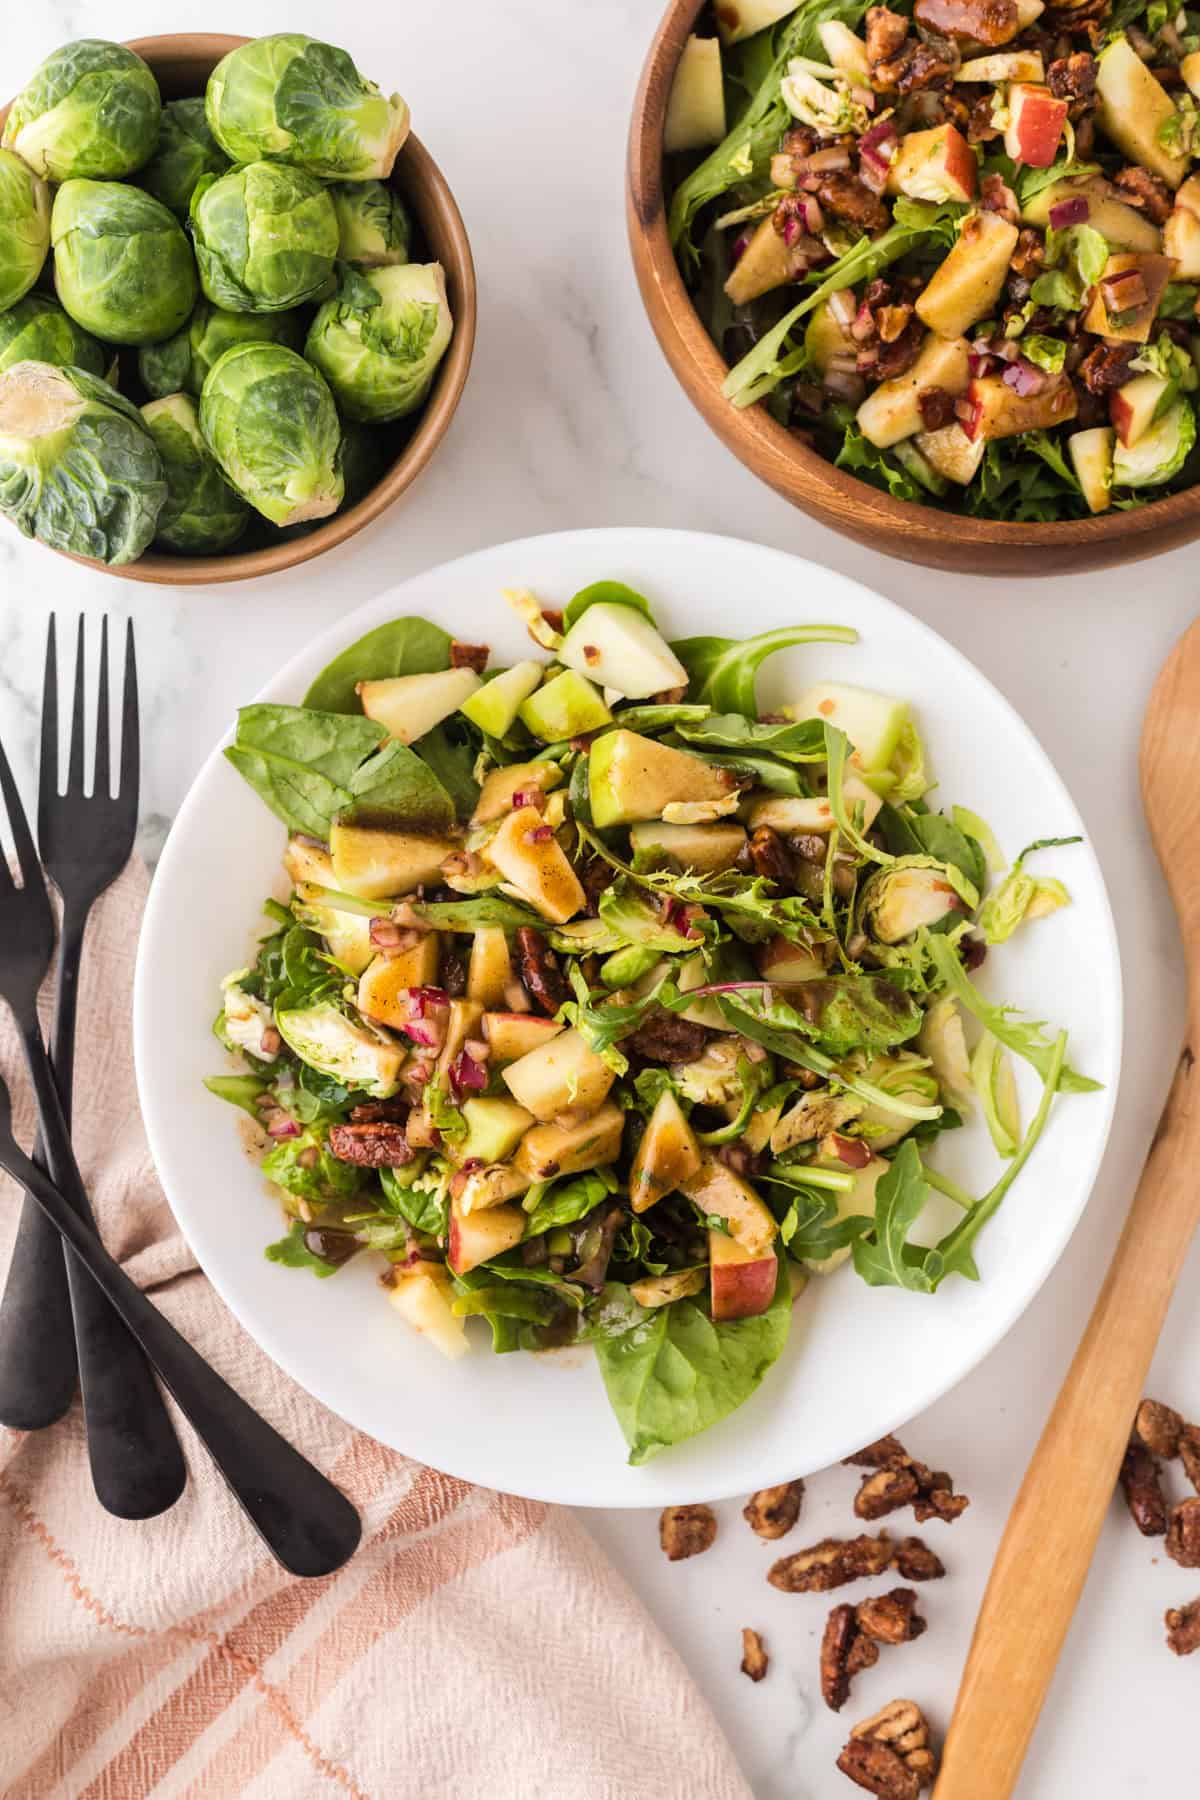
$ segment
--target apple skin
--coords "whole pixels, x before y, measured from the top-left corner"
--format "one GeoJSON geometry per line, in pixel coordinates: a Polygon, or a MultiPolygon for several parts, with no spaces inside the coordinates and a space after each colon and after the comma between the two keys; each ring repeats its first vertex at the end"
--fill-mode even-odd
{"type": "Polygon", "coordinates": [[[747,1251],[734,1239],[719,1231],[710,1231],[709,1238],[712,1319],[716,1322],[759,1316],[769,1308],[774,1297],[778,1270],[778,1261],[773,1253],[764,1254],[747,1251]]]}
{"type": "Polygon", "coordinates": [[[1109,403],[1110,420],[1122,445],[1128,449],[1150,428],[1157,408],[1167,390],[1168,382],[1150,373],[1135,378],[1110,394],[1109,403]]]}
{"type": "Polygon", "coordinates": [[[962,421],[965,434],[973,441],[981,437],[990,440],[1059,424],[1076,416],[1077,398],[1069,380],[1050,385],[1039,395],[1021,397],[997,375],[973,379],[964,397],[971,411],[968,419],[962,421]]]}
{"type": "Polygon", "coordinates": [[[978,164],[973,150],[965,137],[950,123],[926,130],[908,133],[903,139],[899,150],[891,165],[887,181],[887,192],[937,202],[949,200],[971,203],[977,191],[978,164]]]}
{"type": "Polygon", "coordinates": [[[451,1200],[447,1260],[454,1273],[461,1275],[515,1247],[524,1234],[527,1216],[521,1208],[513,1205],[502,1205],[464,1215],[456,1201],[451,1200]]]}
{"type": "Polygon", "coordinates": [[[1004,139],[1006,152],[1015,161],[1034,168],[1051,167],[1056,158],[1068,112],[1068,100],[1055,98],[1046,87],[1028,83],[1014,83],[1009,90],[1010,121],[1004,139]]]}

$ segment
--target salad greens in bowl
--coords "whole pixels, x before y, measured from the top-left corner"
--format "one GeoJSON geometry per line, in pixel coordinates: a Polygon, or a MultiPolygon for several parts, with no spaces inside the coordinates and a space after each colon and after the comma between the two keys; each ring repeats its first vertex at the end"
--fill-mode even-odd
{"type": "Polygon", "coordinates": [[[395,1313],[452,1360],[476,1346],[467,1322],[485,1320],[498,1354],[590,1344],[635,1466],[739,1408],[782,1354],[810,1275],[935,1297],[945,1284],[979,1281],[979,1239],[1026,1165],[1055,1106],[1080,1106],[1099,1084],[1069,1061],[1067,1030],[1027,1019],[979,991],[974,971],[1069,902],[1070,836],[1031,842],[1009,866],[984,818],[940,795],[915,704],[826,674],[829,647],[857,642],[849,625],[795,624],[742,638],[663,635],[657,604],[620,580],[596,579],[556,609],[525,589],[505,596],[528,631],[527,655],[493,665],[489,644],[463,641],[418,615],[379,624],[316,675],[301,703],[245,706],[225,757],[286,829],[287,900],[267,899],[268,928],[250,961],[221,980],[216,1035],[240,1066],[205,1085],[253,1119],[287,1231],[265,1251],[272,1263],[329,1278],[353,1258],[371,1259],[395,1313]],[[938,1140],[977,1110],[987,1125],[996,1165],[983,1190],[970,1192],[938,1166],[938,1140]],[[809,679],[775,710],[759,706],[757,673],[772,655],[802,646],[809,679]],[[953,1219],[932,1237],[920,1228],[933,1193],[949,1200],[953,1219]],[[1027,1111],[1018,1098],[1013,1059],[1035,1070],[1041,1093],[1027,1111]]]}

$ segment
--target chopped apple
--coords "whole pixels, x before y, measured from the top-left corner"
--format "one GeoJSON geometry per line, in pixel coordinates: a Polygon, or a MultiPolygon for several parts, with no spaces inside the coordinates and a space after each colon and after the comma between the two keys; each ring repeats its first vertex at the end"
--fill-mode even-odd
{"type": "Polygon", "coordinates": [[[450,1203],[447,1260],[454,1273],[460,1275],[513,1249],[521,1240],[525,1232],[526,1215],[520,1207],[509,1204],[494,1206],[465,1215],[459,1201],[452,1199],[450,1203]]]}
{"type": "Polygon", "coordinates": [[[328,850],[294,834],[288,840],[283,860],[285,870],[296,888],[308,884],[326,888],[334,886],[332,863],[328,850]]]}
{"type": "Polygon", "coordinates": [[[1017,22],[1015,36],[1026,29],[1038,19],[1045,10],[1045,0],[1017,0],[1017,22]]]}
{"type": "Polygon", "coordinates": [[[480,927],[474,933],[467,977],[467,997],[479,1003],[485,1010],[501,1006],[514,980],[514,973],[506,934],[502,927],[480,927]]]}
{"type": "Polygon", "coordinates": [[[969,204],[976,195],[978,164],[974,152],[964,136],[950,123],[924,130],[912,132],[903,137],[887,177],[887,192],[939,203],[951,201],[969,204]]]}
{"type": "Polygon", "coordinates": [[[422,884],[438,881],[443,861],[459,847],[447,839],[335,822],[330,835],[331,861],[335,887],[351,896],[372,900],[408,895],[422,884]]]}
{"type": "Polygon", "coordinates": [[[521,704],[541,685],[543,665],[529,658],[493,676],[465,699],[460,708],[464,715],[490,737],[503,739],[515,724],[521,704]]]}
{"type": "Polygon", "coordinates": [[[990,54],[963,62],[954,78],[958,83],[981,83],[1022,82],[1042,83],[1045,78],[1044,62],[1041,53],[1034,51],[1016,51],[990,54]]]}
{"type": "Polygon", "coordinates": [[[1074,417],[1077,410],[1077,398],[1070,382],[1061,378],[1050,383],[1040,394],[1021,396],[998,375],[973,379],[965,396],[971,411],[963,426],[969,438],[988,441],[1060,424],[1074,417]]]}
{"type": "Polygon", "coordinates": [[[774,1298],[778,1275],[778,1259],[773,1251],[751,1251],[725,1232],[709,1230],[709,1242],[712,1319],[716,1322],[759,1316],[769,1308],[774,1298]]]}
{"type": "Polygon", "coordinates": [[[503,1164],[514,1152],[521,1139],[534,1122],[532,1115],[523,1107],[506,1098],[498,1096],[475,1095],[462,1101],[460,1110],[467,1125],[467,1133],[447,1146],[453,1161],[460,1165],[478,1162],[488,1165],[503,1164]]]}
{"type": "Polygon", "coordinates": [[[510,1162],[486,1166],[466,1173],[461,1190],[457,1197],[459,1208],[464,1215],[494,1207],[525,1193],[532,1184],[529,1176],[524,1174],[510,1162]]]}
{"type": "Polygon", "coordinates": [[[831,66],[853,83],[867,89],[871,86],[869,61],[865,42],[841,20],[829,19],[818,24],[817,30],[825,53],[831,66]]]}
{"type": "Polygon", "coordinates": [[[1068,100],[1055,98],[1048,87],[1031,82],[1014,82],[1008,89],[1009,122],[1004,133],[1005,151],[1015,161],[1034,168],[1048,168],[1055,162],[1068,114],[1068,100]]]}
{"type": "Polygon", "coordinates": [[[457,1359],[468,1352],[469,1345],[463,1323],[452,1311],[453,1288],[441,1265],[421,1264],[412,1270],[395,1273],[387,1292],[390,1303],[411,1328],[429,1340],[441,1353],[451,1359],[457,1359]]]}
{"type": "Polygon", "coordinates": [[[732,45],[772,25],[795,9],[795,0],[716,0],[714,10],[719,31],[726,45],[732,45]]]}
{"type": "Polygon", "coordinates": [[[1084,330],[1117,342],[1144,343],[1149,341],[1163,293],[1172,276],[1173,265],[1169,256],[1124,253],[1110,256],[1082,322],[1084,330]],[[1105,301],[1104,286],[1112,277],[1134,271],[1140,278],[1146,299],[1111,315],[1105,301]]]}
{"type": "MultiPolygon", "coordinates": [[[[764,825],[787,834],[830,833],[836,824],[830,802],[826,798],[767,794],[751,800],[749,818],[752,830],[764,825]]],[[[861,806],[861,829],[866,830],[871,827],[882,805],[881,797],[854,774],[847,774],[843,781],[843,797],[850,812],[861,806]]]]}
{"type": "Polygon", "coordinates": [[[567,1110],[587,1111],[598,1107],[606,1098],[615,1078],[615,1071],[592,1050],[578,1030],[573,1028],[561,1032],[504,1069],[502,1078],[518,1102],[539,1120],[549,1121],[567,1110]]]}
{"type": "Polygon", "coordinates": [[[584,908],[586,895],[560,844],[536,807],[522,806],[510,812],[482,854],[520,896],[551,922],[564,923],[584,908]]]}
{"type": "Polygon", "coordinates": [[[482,684],[479,675],[468,667],[359,683],[357,689],[364,714],[384,726],[392,739],[410,745],[455,712],[482,684]]]}
{"type": "Polygon", "coordinates": [[[1010,261],[1019,236],[1018,228],[996,213],[987,211],[970,214],[964,221],[960,235],[916,301],[915,312],[924,324],[944,339],[960,338],[970,326],[993,312],[1009,273],[1010,261]]]}
{"type": "Polygon", "coordinates": [[[565,1029],[557,1020],[529,1013],[518,1013],[502,1011],[485,1012],[482,1022],[482,1034],[490,1046],[492,1064],[513,1062],[546,1043],[565,1029]]]}
{"type": "Polygon", "coordinates": [[[687,684],[687,671],[650,620],[634,607],[619,602],[597,602],[588,607],[566,634],[558,653],[559,661],[613,692],[617,698],[648,699],[652,695],[687,684]]]}
{"type": "Polygon", "coordinates": [[[857,348],[846,324],[827,300],[815,309],[805,330],[805,348],[809,358],[818,371],[824,374],[835,357],[853,355],[857,348]]]}
{"type": "Polygon", "coordinates": [[[614,1162],[620,1155],[625,1119],[624,1111],[614,1103],[607,1102],[587,1118],[571,1124],[546,1123],[534,1126],[526,1133],[514,1157],[512,1166],[534,1182],[548,1181],[558,1176],[580,1173],[614,1162]]]}
{"type": "Polygon", "coordinates": [[[1115,432],[1109,427],[1099,427],[1072,434],[1068,440],[1068,447],[1072,463],[1087,505],[1094,515],[1108,510],[1112,502],[1113,450],[1115,432]]]}
{"type": "Polygon", "coordinates": [[[843,731],[853,746],[852,761],[857,768],[869,772],[887,768],[909,719],[909,707],[906,701],[852,684],[826,681],[811,685],[799,695],[791,710],[797,720],[818,719],[828,722],[843,731]]]}
{"type": "Polygon", "coordinates": [[[913,441],[937,472],[947,479],[963,486],[968,485],[978,471],[986,451],[986,441],[981,437],[975,440],[969,439],[959,422],[955,421],[933,432],[918,433],[913,441]]]}
{"type": "Polygon", "coordinates": [[[738,824],[722,822],[693,825],[674,825],[656,821],[635,822],[630,829],[630,841],[640,869],[666,865],[704,873],[722,872],[733,867],[746,842],[745,830],[738,824]]]}
{"type": "Polygon", "coordinates": [[[925,340],[914,364],[904,375],[883,382],[861,403],[856,416],[860,430],[877,448],[886,448],[921,431],[923,422],[919,402],[921,391],[936,386],[955,396],[964,392],[970,379],[968,346],[965,338],[946,339],[932,333],[925,340]]]}
{"type": "Polygon", "coordinates": [[[445,1079],[468,1039],[478,1036],[481,1028],[482,1010],[480,1005],[472,1000],[455,998],[450,1001],[445,1037],[438,1058],[437,1073],[445,1079]]]}
{"type": "Polygon", "coordinates": [[[644,1212],[697,1173],[703,1160],[695,1135],[673,1092],[667,1088],[658,1099],[634,1158],[629,1177],[629,1190],[634,1212],[644,1212]]]}
{"type": "Polygon", "coordinates": [[[532,792],[547,793],[562,782],[562,770],[557,764],[542,761],[508,765],[491,771],[484,780],[471,824],[479,825],[500,820],[513,810],[515,795],[532,792]]]}
{"type": "Polygon", "coordinates": [[[1088,202],[1087,223],[1100,233],[1114,250],[1154,252],[1161,248],[1161,234],[1150,219],[1121,200],[1116,189],[1100,175],[1080,180],[1056,182],[1042,189],[1025,204],[1022,210],[1022,223],[1044,227],[1048,225],[1051,213],[1064,203],[1081,198],[1088,202]]]}
{"type": "Polygon", "coordinates": [[[1200,215],[1190,207],[1177,204],[1163,228],[1163,249],[1175,262],[1174,278],[1185,281],[1200,281],[1200,215]]]}
{"type": "Polygon", "coordinates": [[[1175,384],[1161,377],[1147,373],[1128,381],[1109,396],[1109,411],[1111,422],[1122,445],[1127,448],[1136,443],[1150,427],[1169,402],[1175,384]]]}
{"type": "MultiPolygon", "coordinates": [[[[702,996],[678,1015],[688,1021],[716,1031],[727,1032],[729,1027],[716,998],[709,996],[702,996]]],[[[710,973],[701,954],[681,959],[676,968],[676,980],[681,994],[685,995],[709,983],[710,973]]],[[[669,974],[670,963],[664,966],[669,974]]]]}
{"type": "Polygon", "coordinates": [[[706,1157],[697,1173],[680,1183],[680,1189],[706,1215],[718,1216],[726,1221],[733,1236],[742,1246],[754,1253],[762,1254],[772,1244],[778,1229],[774,1218],[750,1185],[725,1164],[706,1157]]]}
{"type": "Polygon", "coordinates": [[[703,762],[700,758],[623,728],[603,734],[591,747],[589,758],[589,785],[593,820],[599,829],[661,817],[665,806],[672,803],[724,800],[737,789],[737,778],[727,770],[703,762]]]}
{"type": "Polygon", "coordinates": [[[435,985],[438,971],[438,934],[429,932],[411,949],[392,956],[377,956],[361,976],[357,993],[357,1007],[364,1015],[396,1030],[404,1030],[409,1017],[408,995],[411,988],[435,985]]]}
{"type": "Polygon", "coordinates": [[[1175,196],[1175,205],[1186,209],[1200,216],[1200,173],[1188,177],[1179,188],[1175,196]]]}
{"type": "Polygon", "coordinates": [[[1171,188],[1178,188],[1187,172],[1187,158],[1162,142],[1163,129],[1176,117],[1175,108],[1167,91],[1134,50],[1124,35],[1114,38],[1099,56],[1096,89],[1099,104],[1098,121],[1103,131],[1126,156],[1159,175],[1171,188]]]}
{"type": "Polygon", "coordinates": [[[827,971],[824,963],[813,951],[805,946],[793,943],[781,936],[776,936],[755,948],[754,960],[762,979],[778,985],[791,985],[823,977],[827,971]]]}
{"type": "Polygon", "coordinates": [[[773,216],[767,216],[755,229],[725,283],[725,293],[735,306],[744,305],[765,293],[794,280],[809,267],[808,249],[801,238],[791,246],[776,227],[773,216]]]}
{"type": "Polygon", "coordinates": [[[664,1275],[648,1277],[630,1284],[630,1294],[638,1304],[649,1309],[669,1304],[678,1299],[692,1296],[702,1291],[707,1282],[707,1272],[702,1266],[673,1272],[664,1275]]]}
{"type": "Polygon", "coordinates": [[[1200,96],[1200,52],[1192,52],[1185,56],[1179,65],[1179,71],[1185,83],[1193,95],[1200,96]]]}
{"type": "Polygon", "coordinates": [[[663,148],[668,153],[701,149],[720,142],[726,132],[726,116],[720,42],[718,38],[700,38],[691,34],[685,43],[675,74],[664,121],[663,148]]]}

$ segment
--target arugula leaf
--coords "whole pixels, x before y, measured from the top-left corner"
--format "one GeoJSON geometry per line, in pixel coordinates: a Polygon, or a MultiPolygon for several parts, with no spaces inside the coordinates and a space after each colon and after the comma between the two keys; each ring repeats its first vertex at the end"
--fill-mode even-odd
{"type": "Polygon", "coordinates": [[[649,993],[622,1006],[609,1003],[593,1006],[585,999],[565,1002],[556,1016],[575,1026],[592,1050],[621,1076],[629,1069],[627,1059],[616,1047],[620,1040],[636,1031],[655,1007],[691,1003],[692,995],[682,998],[669,978],[665,977],[649,993]]]}
{"type": "Polygon", "coordinates": [[[597,604],[620,604],[640,612],[651,624],[655,623],[649,602],[639,593],[619,581],[601,580],[589,585],[574,595],[563,611],[563,632],[568,632],[590,607],[597,604]]]}
{"type": "Polygon", "coordinates": [[[826,749],[828,800],[839,830],[861,856],[872,862],[886,865],[896,860],[892,855],[879,849],[865,838],[851,819],[845,800],[844,787],[845,775],[850,752],[849,740],[840,729],[825,721],[823,727],[826,749]]]}
{"type": "Polygon", "coordinates": [[[781,1260],[772,1304],[762,1316],[715,1324],[695,1300],[681,1299],[653,1310],[648,1317],[620,1335],[597,1339],[597,1357],[609,1400],[630,1449],[629,1462],[637,1467],[665,1448],[699,1433],[740,1407],[754,1391],[786,1345],[792,1309],[789,1277],[781,1260]]]}
{"type": "MultiPolygon", "coordinates": [[[[836,1200],[832,1194],[810,1187],[800,1187],[780,1223],[780,1237],[792,1257],[799,1261],[822,1261],[838,1251],[854,1244],[873,1224],[872,1216],[857,1214],[840,1219],[836,1200]]],[[[768,1169],[766,1180],[776,1179],[768,1169]]]]}
{"type": "Polygon", "coordinates": [[[800,896],[774,897],[765,878],[743,875],[731,871],[708,877],[677,875],[666,871],[628,871],[638,882],[657,891],[667,890],[682,902],[699,904],[708,910],[722,912],[731,930],[746,942],[761,942],[777,934],[795,943],[810,944],[823,936],[821,919],[800,896]]]}
{"type": "Polygon", "coordinates": [[[677,734],[688,743],[708,747],[716,746],[737,751],[752,750],[799,762],[818,762],[824,760],[825,752],[822,721],[760,723],[735,712],[712,714],[696,724],[679,724],[677,734]]]}
{"type": "Polygon", "coordinates": [[[617,1185],[610,1173],[590,1173],[554,1182],[534,1184],[522,1203],[529,1215],[525,1230],[526,1239],[535,1237],[555,1227],[568,1225],[582,1218],[605,1200],[617,1185]]]}
{"type": "MultiPolygon", "coordinates": [[[[969,979],[960,961],[956,946],[948,938],[921,931],[921,946],[935,967],[945,987],[1003,1044],[1030,1063],[1046,1082],[1055,1063],[1056,1043],[1044,1036],[1044,1022],[1014,1018],[1014,1008],[989,1003],[969,979]]],[[[1063,1062],[1056,1081],[1060,1091],[1078,1093],[1099,1091],[1102,1084],[1079,1074],[1063,1062]]]]}
{"type": "Polygon", "coordinates": [[[448,1227],[447,1183],[443,1175],[423,1172],[407,1180],[408,1168],[397,1170],[385,1168],[379,1171],[381,1188],[388,1207],[416,1230],[438,1237],[443,1236],[448,1227]]]}
{"type": "Polygon", "coordinates": [[[783,996],[784,991],[765,984],[730,994],[717,994],[721,1009],[727,1018],[736,1017],[736,1028],[778,1053],[794,1059],[795,1041],[814,1043],[836,1058],[856,1049],[882,1051],[911,1040],[921,1029],[924,1015],[919,1004],[884,975],[834,975],[801,983],[804,1012],[783,996]]]}
{"type": "Polygon", "coordinates": [[[813,642],[857,643],[859,634],[851,628],[832,625],[813,625],[782,628],[745,639],[701,637],[676,641],[671,647],[687,669],[691,699],[712,706],[718,713],[757,716],[755,677],[765,658],[788,647],[813,642]]]}
{"type": "Polygon", "coordinates": [[[856,1271],[869,1286],[895,1286],[922,1293],[933,1293],[936,1282],[927,1265],[927,1253],[923,1250],[916,1256],[909,1254],[908,1236],[925,1206],[929,1193],[916,1145],[907,1139],[901,1146],[887,1174],[881,1178],[876,1189],[876,1211],[871,1230],[854,1241],[852,1254],[856,1271]]]}
{"type": "Polygon", "coordinates": [[[852,418],[845,426],[841,446],[835,459],[835,466],[853,471],[859,477],[903,500],[923,502],[927,490],[887,451],[879,448],[868,440],[852,418]]]}
{"type": "Polygon", "coordinates": [[[319,1278],[323,1279],[335,1274],[341,1265],[332,1263],[318,1256],[309,1249],[305,1240],[308,1228],[300,1221],[295,1221],[282,1239],[266,1247],[264,1253],[266,1259],[285,1267],[308,1269],[319,1278]]]}
{"type": "Polygon", "coordinates": [[[410,617],[392,621],[374,629],[342,652],[315,678],[305,697],[305,707],[349,715],[362,713],[356,686],[360,682],[449,669],[452,637],[422,618],[410,617]]]}

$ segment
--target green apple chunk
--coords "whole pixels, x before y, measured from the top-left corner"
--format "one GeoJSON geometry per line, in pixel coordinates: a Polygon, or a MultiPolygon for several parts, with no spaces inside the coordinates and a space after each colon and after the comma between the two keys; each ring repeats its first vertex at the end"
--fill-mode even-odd
{"type": "Polygon", "coordinates": [[[533,1115],[523,1107],[503,1097],[478,1096],[467,1099],[462,1103],[461,1110],[468,1128],[465,1136],[455,1141],[452,1147],[454,1161],[460,1165],[477,1162],[488,1164],[502,1163],[513,1153],[524,1134],[534,1122],[533,1115]]]}
{"type": "Polygon", "coordinates": [[[276,1024],[286,1043],[302,1060],[350,1088],[359,1089],[376,1098],[388,1098],[397,1091],[400,1071],[405,1060],[405,1050],[397,1044],[387,1043],[351,1021],[332,1004],[324,1003],[313,1007],[280,1011],[276,1015],[276,1024]]]}
{"type": "Polygon", "coordinates": [[[390,736],[403,744],[410,745],[462,707],[464,702],[481,687],[480,677],[469,667],[362,682],[357,689],[364,714],[386,728],[390,736]]]}
{"type": "Polygon", "coordinates": [[[668,102],[663,131],[663,149],[668,153],[701,149],[720,142],[726,133],[726,115],[720,45],[717,38],[700,38],[693,35],[687,39],[677,67],[668,102]]]}
{"type": "Polygon", "coordinates": [[[736,790],[736,779],[729,771],[707,764],[696,757],[630,731],[616,730],[598,739],[591,747],[589,762],[589,789],[593,820],[599,829],[660,817],[668,804],[725,800],[736,790]]]}
{"type": "Polygon", "coordinates": [[[411,1271],[393,1270],[394,1282],[386,1291],[390,1303],[409,1326],[452,1361],[466,1354],[470,1348],[462,1321],[452,1311],[453,1290],[451,1282],[439,1265],[423,1264],[411,1271]]]}
{"type": "Polygon", "coordinates": [[[840,729],[848,738],[855,753],[853,762],[866,773],[887,769],[909,718],[909,703],[861,687],[833,682],[816,683],[802,693],[791,710],[797,719],[821,719],[840,729]]]}
{"type": "Polygon", "coordinates": [[[703,1159],[696,1137],[673,1092],[668,1089],[663,1092],[656,1104],[631,1166],[629,1188],[633,1211],[642,1213],[698,1173],[703,1159]]]}
{"type": "Polygon", "coordinates": [[[502,738],[511,730],[517,719],[521,705],[535,692],[541,682],[542,666],[532,659],[517,664],[477,687],[460,705],[459,710],[484,733],[493,738],[502,738]]]}
{"type": "Polygon", "coordinates": [[[586,895],[560,844],[535,807],[523,806],[511,811],[483,853],[505,882],[545,918],[554,923],[564,923],[585,907],[586,895]]]}
{"type": "Polygon", "coordinates": [[[605,1100],[615,1079],[615,1072],[589,1045],[578,1030],[572,1028],[559,1033],[503,1070],[503,1080],[518,1103],[540,1121],[553,1121],[558,1114],[568,1110],[597,1108],[605,1100]]]}
{"type": "Polygon", "coordinates": [[[1114,430],[1110,427],[1097,427],[1071,435],[1067,442],[1073,467],[1089,509],[1094,515],[1106,511],[1111,507],[1112,495],[1114,430]]]}
{"type": "Polygon", "coordinates": [[[546,743],[557,743],[601,728],[611,722],[612,716],[595,686],[575,671],[568,669],[536,690],[519,707],[519,717],[532,734],[546,743]]]}
{"type": "Polygon", "coordinates": [[[357,898],[372,900],[407,895],[423,883],[437,881],[444,860],[459,847],[451,840],[334,822],[330,834],[331,861],[335,888],[357,898]]]}
{"type": "Polygon", "coordinates": [[[652,623],[639,611],[628,605],[601,602],[590,606],[567,633],[558,653],[560,662],[597,683],[633,700],[687,685],[688,673],[652,623]]]}
{"type": "MultiPolygon", "coordinates": [[[[860,1215],[874,1217],[876,1210],[875,1191],[880,1180],[890,1171],[891,1163],[881,1158],[874,1157],[863,1168],[854,1172],[854,1181],[851,1189],[835,1193],[836,1216],[827,1222],[832,1225],[860,1215]]],[[[824,1275],[832,1273],[851,1257],[851,1246],[845,1246],[835,1250],[824,1259],[804,1258],[804,1267],[813,1273],[824,1275]]],[[[834,1159],[822,1158],[820,1164],[846,1173],[845,1165],[834,1159]]]]}
{"type": "Polygon", "coordinates": [[[745,830],[738,824],[721,822],[693,825],[673,825],[656,821],[635,822],[630,829],[631,848],[640,868],[668,866],[705,873],[722,872],[733,867],[746,841],[745,830]]]}
{"type": "Polygon", "coordinates": [[[1125,155],[1161,177],[1171,188],[1178,188],[1188,170],[1187,159],[1172,142],[1167,130],[1177,117],[1170,95],[1137,54],[1125,36],[1117,36],[1099,56],[1096,84],[1101,129],[1125,155]]]}

